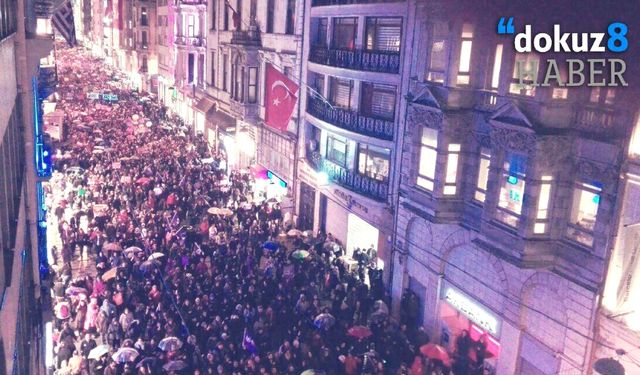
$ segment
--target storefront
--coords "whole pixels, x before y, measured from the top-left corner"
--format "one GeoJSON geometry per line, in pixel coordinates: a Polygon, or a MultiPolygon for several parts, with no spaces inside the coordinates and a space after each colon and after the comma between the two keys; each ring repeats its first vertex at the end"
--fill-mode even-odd
{"type": "Polygon", "coordinates": [[[272,171],[260,165],[255,165],[251,167],[251,171],[255,179],[254,192],[254,201],[274,200],[278,202],[282,202],[288,194],[288,183],[283,179],[272,171]]]}
{"type": "MultiPolygon", "coordinates": [[[[456,341],[465,330],[474,342],[483,342],[486,347],[484,357],[485,366],[492,374],[500,357],[500,340],[502,319],[488,308],[445,281],[442,285],[438,315],[440,322],[440,344],[452,352],[456,349],[456,341]]],[[[476,353],[469,353],[469,357],[477,357],[476,353]]]]}
{"type": "Polygon", "coordinates": [[[195,130],[196,134],[201,134],[206,136],[205,132],[207,119],[206,118],[208,112],[214,107],[215,103],[210,99],[206,97],[198,99],[194,108],[195,110],[195,130]]]}

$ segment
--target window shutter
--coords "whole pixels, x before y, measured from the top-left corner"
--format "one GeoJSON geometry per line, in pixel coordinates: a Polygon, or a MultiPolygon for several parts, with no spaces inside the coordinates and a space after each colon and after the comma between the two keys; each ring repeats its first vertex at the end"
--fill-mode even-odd
{"type": "Polygon", "coordinates": [[[398,52],[400,48],[401,26],[401,19],[378,19],[375,34],[375,42],[374,49],[380,51],[391,51],[398,52]]]}
{"type": "Polygon", "coordinates": [[[383,118],[393,118],[395,113],[395,88],[391,86],[373,84],[373,88],[371,96],[371,111],[372,115],[383,118]]]}

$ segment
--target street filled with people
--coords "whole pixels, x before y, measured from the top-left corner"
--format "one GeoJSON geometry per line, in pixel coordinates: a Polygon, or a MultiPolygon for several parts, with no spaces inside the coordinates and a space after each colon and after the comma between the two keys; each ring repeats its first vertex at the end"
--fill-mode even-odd
{"type": "Polygon", "coordinates": [[[58,374],[244,374],[429,374],[433,373],[484,374],[482,345],[469,339],[458,344],[461,355],[448,353],[432,342],[422,328],[406,319],[396,322],[389,316],[390,296],[369,252],[359,252],[357,268],[351,269],[341,259],[345,249],[328,234],[297,230],[275,200],[256,197],[251,170],[228,170],[223,152],[189,129],[150,95],[131,89],[126,77],[81,47],[57,49],[59,83],[56,104],[65,114],[63,140],[55,146],[55,173],[46,187],[51,243],[54,371],[58,374]],[[470,357],[469,350],[480,354],[470,357]]]}

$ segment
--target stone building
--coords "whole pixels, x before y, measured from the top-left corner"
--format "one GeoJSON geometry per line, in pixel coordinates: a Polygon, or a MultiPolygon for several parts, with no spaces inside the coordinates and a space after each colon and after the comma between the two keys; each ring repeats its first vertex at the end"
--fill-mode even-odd
{"type": "MultiPolygon", "coordinates": [[[[534,53],[522,54],[514,52],[512,35],[503,36],[496,33],[496,14],[517,15],[518,25],[531,23],[543,28],[550,22],[543,11],[502,3],[489,6],[466,2],[414,1],[409,11],[417,16],[412,39],[406,42],[414,48],[405,59],[411,62],[406,117],[397,150],[401,150],[399,192],[395,230],[392,291],[394,312],[401,309],[403,292],[409,290],[419,299],[418,322],[428,328],[434,340],[452,349],[461,330],[468,330],[475,339],[485,334],[491,356],[486,362],[499,374],[589,374],[595,359],[606,355],[600,330],[604,281],[621,214],[624,179],[628,141],[637,113],[637,91],[629,87],[542,87],[533,85],[533,72],[520,83],[516,66],[544,74],[546,65],[543,57],[534,53]]],[[[637,210],[629,206],[627,215],[637,221],[637,210]]],[[[582,21],[578,26],[587,30],[594,25],[582,21]]],[[[598,6],[602,16],[609,10],[598,6]]],[[[553,55],[562,61],[567,56],[553,55]]],[[[560,75],[566,79],[566,69],[560,75]]]]}
{"type": "Polygon", "coordinates": [[[410,65],[406,63],[405,56],[411,49],[411,24],[413,20],[406,1],[366,1],[350,2],[334,0],[314,0],[305,2],[308,10],[305,19],[303,73],[306,85],[301,94],[302,118],[299,152],[298,176],[300,183],[298,191],[298,226],[302,229],[312,229],[330,233],[345,249],[347,258],[351,258],[356,248],[368,250],[388,279],[394,212],[393,206],[397,193],[395,188],[399,170],[396,165],[399,154],[395,145],[401,134],[399,130],[404,117],[404,98],[402,93],[407,91],[407,72],[410,65]]]}

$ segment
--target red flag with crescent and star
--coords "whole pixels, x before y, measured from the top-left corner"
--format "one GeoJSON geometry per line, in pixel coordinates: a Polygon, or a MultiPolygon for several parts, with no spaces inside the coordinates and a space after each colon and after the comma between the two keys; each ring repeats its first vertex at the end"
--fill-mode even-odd
{"type": "Polygon", "coordinates": [[[265,122],[268,125],[281,131],[286,131],[295,106],[297,101],[297,94],[299,89],[298,85],[268,63],[266,64],[265,85],[265,105],[266,109],[265,122]]]}

